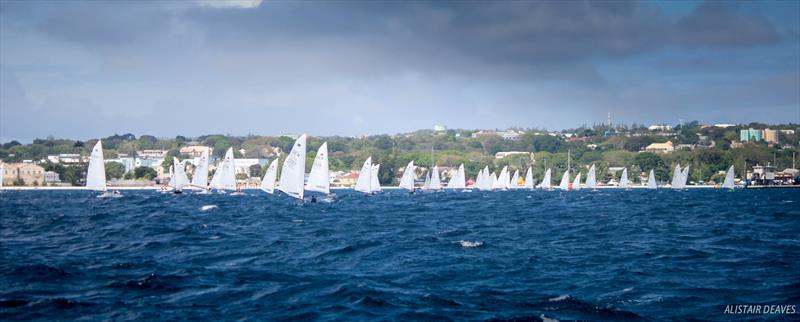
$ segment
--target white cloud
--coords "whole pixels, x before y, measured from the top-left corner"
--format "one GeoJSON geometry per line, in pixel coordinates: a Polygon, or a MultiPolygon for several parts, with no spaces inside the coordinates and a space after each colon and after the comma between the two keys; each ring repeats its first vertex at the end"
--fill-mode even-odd
{"type": "Polygon", "coordinates": [[[221,8],[242,8],[246,9],[255,8],[259,7],[263,0],[198,0],[199,4],[204,7],[221,8]]]}

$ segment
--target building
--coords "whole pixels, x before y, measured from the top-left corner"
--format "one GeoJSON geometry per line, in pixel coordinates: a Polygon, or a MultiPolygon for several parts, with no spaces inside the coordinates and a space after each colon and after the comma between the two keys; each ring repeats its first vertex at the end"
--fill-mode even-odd
{"type": "Polygon", "coordinates": [[[795,134],[795,130],[788,129],[786,130],[780,130],[778,131],[785,135],[791,135],[795,134]]]}
{"type": "Polygon", "coordinates": [[[60,183],[61,181],[58,173],[57,173],[53,171],[45,171],[44,174],[44,182],[47,183],[60,183]]]}
{"type": "Polygon", "coordinates": [[[498,152],[494,155],[496,159],[500,159],[513,155],[530,155],[531,160],[532,159],[534,158],[534,154],[532,152],[514,151],[509,151],[505,152],[498,152]]]}
{"type": "Polygon", "coordinates": [[[89,156],[82,156],[79,154],[59,154],[57,155],[51,155],[47,156],[47,160],[53,163],[60,163],[66,165],[83,163],[84,162],[88,162],[89,156]]]}
{"type": "Polygon", "coordinates": [[[508,130],[508,131],[497,132],[497,135],[501,136],[503,140],[509,140],[516,141],[520,139],[520,137],[525,133],[521,131],[512,130],[508,130]]]}
{"type": "Polygon", "coordinates": [[[267,164],[267,159],[242,158],[235,158],[234,161],[234,168],[236,174],[245,174],[250,176],[250,167],[254,165],[259,165],[261,168],[267,164]]]}
{"type": "Polygon", "coordinates": [[[471,134],[472,139],[473,138],[480,138],[497,137],[498,135],[499,134],[495,131],[491,130],[481,130],[471,134]]]}
{"type": "Polygon", "coordinates": [[[434,125],[433,130],[436,132],[442,132],[447,130],[447,127],[445,125],[437,124],[438,125],[434,125]]]}
{"type": "Polygon", "coordinates": [[[663,153],[669,153],[675,150],[672,142],[670,141],[665,142],[667,143],[655,143],[648,145],[645,149],[646,152],[663,153]]]}
{"type": "Polygon", "coordinates": [[[777,169],[773,166],[769,165],[763,166],[759,165],[753,166],[752,172],[748,171],[747,174],[747,179],[754,185],[769,185],[773,184],[776,177],[777,169]]]}
{"type": "Polygon", "coordinates": [[[763,132],[764,131],[755,129],[749,128],[751,129],[744,129],[740,130],[740,141],[744,142],[749,141],[759,141],[763,140],[763,132]]]}
{"type": "Polygon", "coordinates": [[[670,131],[672,130],[672,126],[668,125],[659,124],[655,124],[648,127],[648,130],[653,131],[670,131]]]}
{"type": "Polygon", "coordinates": [[[136,166],[136,158],[128,156],[127,154],[119,154],[119,157],[116,159],[105,159],[104,162],[106,163],[113,162],[117,162],[123,164],[126,173],[134,170],[136,166]]]}
{"type": "Polygon", "coordinates": [[[715,124],[712,126],[719,128],[725,128],[737,126],[734,124],[715,124]]]}
{"type": "Polygon", "coordinates": [[[732,141],[729,148],[734,149],[743,147],[743,143],[738,141],[732,141]]]}
{"type": "Polygon", "coordinates": [[[16,182],[22,180],[25,185],[43,185],[45,181],[44,176],[45,171],[43,167],[32,163],[8,163],[4,165],[3,185],[12,185],[16,182]]]}
{"type": "Polygon", "coordinates": [[[166,150],[144,150],[140,151],[136,151],[137,155],[141,158],[150,159],[150,158],[155,159],[161,158],[162,159],[165,157],[168,151],[166,150]]]}
{"type": "Polygon", "coordinates": [[[778,143],[778,139],[779,133],[777,130],[765,129],[763,132],[764,140],[771,143],[778,143]]]}
{"type": "Polygon", "coordinates": [[[180,154],[185,155],[187,155],[193,158],[199,158],[202,154],[203,152],[208,151],[208,154],[211,155],[213,154],[213,148],[204,146],[194,145],[195,146],[190,146],[182,147],[180,150],[180,154]]]}
{"type": "Polygon", "coordinates": [[[359,174],[356,172],[351,172],[346,174],[339,176],[334,179],[334,185],[344,187],[351,187],[355,185],[359,174]]]}
{"type": "Polygon", "coordinates": [[[693,150],[697,147],[696,146],[695,144],[677,144],[679,145],[675,146],[675,150],[693,150]]]}

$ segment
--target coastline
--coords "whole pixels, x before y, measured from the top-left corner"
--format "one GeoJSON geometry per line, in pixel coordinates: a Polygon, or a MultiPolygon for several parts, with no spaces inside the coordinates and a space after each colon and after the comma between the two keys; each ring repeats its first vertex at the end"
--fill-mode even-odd
{"type": "MultiPolygon", "coordinates": [[[[52,187],[44,186],[37,187],[29,186],[5,186],[0,188],[0,191],[43,191],[66,190],[88,190],[84,187],[78,186],[62,187],[56,186],[52,187]]],[[[136,186],[138,187],[123,186],[117,187],[109,186],[107,190],[160,190],[162,186],[136,186]]],[[[766,189],[789,188],[800,188],[800,185],[775,185],[773,186],[749,186],[745,189],[766,189]]],[[[626,188],[621,188],[617,186],[599,186],[595,189],[648,189],[644,186],[637,185],[626,188]]],[[[686,186],[686,189],[718,189],[720,186],[708,185],[694,185],[690,186],[686,186]]],[[[331,190],[351,190],[354,188],[346,187],[331,187],[331,190]]],[[[390,187],[382,187],[383,190],[400,190],[400,187],[392,186],[390,187]]],[[[240,190],[261,190],[258,188],[252,188],[248,187],[240,190]]],[[[665,187],[659,186],[658,189],[672,189],[669,187],[665,187]]],[[[526,188],[510,189],[511,190],[527,190],[526,188]]],[[[581,190],[590,188],[581,187],[581,190]]],[[[538,187],[532,190],[540,190],[538,187]]],[[[454,190],[464,190],[462,189],[451,189],[454,190]]],[[[452,190],[446,188],[442,190],[452,190]]],[[[477,190],[473,188],[466,189],[477,190]]],[[[560,190],[556,188],[551,190],[560,190]]]]}

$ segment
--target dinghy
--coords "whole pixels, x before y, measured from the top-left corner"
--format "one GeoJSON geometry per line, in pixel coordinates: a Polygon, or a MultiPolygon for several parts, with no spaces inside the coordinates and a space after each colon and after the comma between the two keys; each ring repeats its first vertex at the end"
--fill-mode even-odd
{"type": "Polygon", "coordinates": [[[365,161],[359,173],[354,190],[368,194],[371,193],[371,172],[372,166],[371,161],[371,157],[368,157],[365,161]]]}
{"type": "Polygon", "coordinates": [[[423,183],[422,190],[425,191],[430,190],[431,175],[431,171],[429,171],[426,175],[425,182],[423,183]]]}
{"type": "Polygon", "coordinates": [[[647,182],[647,186],[645,186],[649,189],[655,189],[657,188],[656,181],[653,168],[652,170],[651,168],[647,182]]]}
{"type": "Polygon", "coordinates": [[[291,197],[303,200],[304,192],[304,185],[306,153],[306,142],[307,136],[303,133],[295,142],[292,148],[284,162],[282,167],[278,189],[291,197]]]}
{"type": "Polygon", "coordinates": [[[559,189],[564,190],[568,190],[569,188],[569,177],[570,177],[569,173],[569,169],[567,169],[562,176],[562,178],[559,185],[559,189]]]}
{"type": "Polygon", "coordinates": [[[102,194],[98,195],[98,198],[117,197],[122,195],[118,192],[111,193],[107,191],[104,157],[102,147],[101,140],[98,140],[91,153],[87,172],[86,185],[87,189],[95,191],[102,192],[102,194]]]}
{"type": "Polygon", "coordinates": [[[533,175],[532,171],[532,167],[529,167],[527,170],[525,180],[524,188],[530,189],[534,189],[533,175]]]}
{"type": "Polygon", "coordinates": [[[570,188],[573,190],[580,190],[580,184],[581,172],[578,172],[577,176],[575,178],[572,183],[570,188]]]}
{"type": "Polygon", "coordinates": [[[402,178],[401,178],[399,187],[409,190],[413,192],[415,190],[414,183],[415,175],[414,173],[415,169],[414,162],[412,159],[405,168],[402,178]]]}
{"type": "Polygon", "coordinates": [[[520,188],[518,181],[519,181],[519,170],[515,170],[515,171],[510,181],[510,188],[512,189],[516,189],[520,188]]]}
{"type": "Polygon", "coordinates": [[[233,148],[232,147],[227,150],[223,160],[220,161],[211,181],[211,188],[215,189],[223,194],[227,190],[236,191],[236,185],[233,148]]]}
{"type": "Polygon", "coordinates": [[[330,194],[330,180],[328,156],[327,146],[327,142],[324,142],[318,150],[305,188],[306,190],[320,192],[326,194],[330,194]]]}
{"type": "MultiPolygon", "coordinates": [[[[722,183],[721,188],[726,189],[734,189],[734,167],[732,164],[727,171],[726,174],[723,184],[722,183]]],[[[2,173],[1,170],[0,173],[2,173]]]]}
{"type": "Polygon", "coordinates": [[[687,165],[683,170],[681,173],[681,179],[680,181],[681,189],[685,189],[687,184],[689,172],[690,165],[687,165]]]}
{"type": "Polygon", "coordinates": [[[619,187],[624,189],[628,189],[629,187],[629,181],[628,179],[627,168],[623,168],[623,169],[619,183],[619,187]]]}
{"type": "Polygon", "coordinates": [[[183,188],[188,186],[189,182],[188,178],[186,174],[184,165],[177,157],[173,157],[173,172],[171,180],[171,186],[173,189],[173,193],[182,193],[183,188]]]}
{"type": "Polygon", "coordinates": [[[429,189],[432,190],[441,190],[442,188],[440,177],[438,169],[438,166],[434,165],[431,174],[429,189]]]}
{"type": "Polygon", "coordinates": [[[454,175],[453,175],[448,183],[447,188],[456,189],[464,189],[466,188],[465,181],[465,177],[464,168],[463,164],[461,164],[454,175]]]}
{"type": "Polygon", "coordinates": [[[495,172],[493,172],[490,174],[491,186],[491,190],[493,190],[493,191],[499,188],[500,185],[499,184],[498,178],[495,172]]]}
{"type": "Polygon", "coordinates": [[[552,181],[551,176],[551,169],[547,169],[542,180],[542,182],[539,186],[543,189],[552,189],[551,182],[552,181]]]}
{"type": "Polygon", "coordinates": [[[194,189],[198,189],[202,193],[208,192],[208,160],[209,162],[208,148],[202,152],[202,153],[195,168],[193,176],[191,182],[190,187],[194,189]]]}
{"type": "Polygon", "coordinates": [[[673,172],[673,174],[672,179],[670,184],[672,189],[681,189],[681,187],[680,183],[682,180],[682,173],[681,169],[680,164],[677,164],[673,172]]]}
{"type": "Polygon", "coordinates": [[[275,158],[270,164],[262,180],[261,185],[261,190],[273,195],[277,173],[278,158],[275,158]]]}
{"type": "Polygon", "coordinates": [[[375,193],[382,191],[379,181],[378,173],[379,175],[380,164],[375,164],[377,165],[372,166],[371,170],[370,185],[370,192],[375,193]]]}
{"type": "Polygon", "coordinates": [[[586,180],[585,184],[587,188],[592,189],[596,189],[596,169],[594,163],[590,168],[588,174],[587,172],[586,180]]]}

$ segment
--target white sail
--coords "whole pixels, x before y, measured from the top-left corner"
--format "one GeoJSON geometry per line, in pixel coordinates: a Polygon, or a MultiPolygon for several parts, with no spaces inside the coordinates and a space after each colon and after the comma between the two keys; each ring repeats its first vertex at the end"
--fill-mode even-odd
{"type": "Polygon", "coordinates": [[[570,177],[569,173],[569,169],[567,169],[564,173],[560,182],[559,187],[560,189],[564,190],[568,190],[569,188],[569,177],[570,177]]]}
{"type": "Polygon", "coordinates": [[[173,157],[173,161],[174,173],[173,175],[174,179],[174,184],[172,187],[176,190],[180,190],[189,185],[189,181],[187,176],[185,172],[185,168],[184,163],[181,162],[177,157],[173,157]]]}
{"type": "Polygon", "coordinates": [[[306,190],[321,192],[326,194],[330,193],[330,180],[328,156],[327,142],[324,142],[318,150],[308,178],[308,182],[306,185],[306,190]]]}
{"type": "Polygon", "coordinates": [[[236,190],[236,185],[233,149],[232,147],[227,150],[223,160],[220,161],[215,172],[211,182],[211,187],[218,190],[236,190]]]}
{"type": "Polygon", "coordinates": [[[168,183],[168,187],[170,187],[174,188],[176,185],[176,178],[174,174],[174,165],[172,165],[169,167],[169,171],[168,171],[170,179],[168,183]]]}
{"type": "Polygon", "coordinates": [[[278,158],[275,158],[270,164],[262,180],[261,185],[262,190],[273,195],[277,174],[278,158]]]}
{"type": "Polygon", "coordinates": [[[431,171],[429,171],[426,175],[425,181],[422,188],[424,190],[428,190],[430,189],[431,175],[431,171]]]}
{"type": "Polygon", "coordinates": [[[499,176],[498,177],[498,188],[503,189],[508,189],[509,187],[509,179],[510,181],[508,170],[508,166],[504,166],[501,171],[499,176]]]}
{"type": "Polygon", "coordinates": [[[479,189],[484,190],[491,190],[492,188],[492,184],[489,175],[488,165],[487,167],[486,165],[482,171],[482,176],[481,183],[479,187],[479,189]]]}
{"type": "Polygon", "coordinates": [[[413,160],[409,162],[404,171],[402,178],[401,178],[399,187],[410,190],[414,190],[414,181],[415,177],[414,173],[415,169],[414,162],[413,160]]]}
{"type": "Polygon", "coordinates": [[[529,167],[527,170],[525,179],[525,183],[524,187],[529,189],[533,189],[534,187],[533,178],[532,167],[529,167]]]}
{"type": "Polygon", "coordinates": [[[621,177],[619,183],[619,187],[622,188],[628,188],[629,186],[629,182],[628,177],[627,168],[624,168],[622,172],[621,177]]]}
{"type": "Polygon", "coordinates": [[[354,189],[361,192],[367,193],[371,192],[370,186],[371,178],[371,172],[372,166],[371,161],[371,157],[368,157],[365,161],[361,169],[354,189]]]}
{"type": "Polygon", "coordinates": [[[544,176],[541,184],[540,185],[541,188],[546,189],[550,189],[551,187],[551,180],[552,182],[551,175],[551,169],[547,169],[544,176]]]}
{"type": "Polygon", "coordinates": [[[594,163],[590,168],[588,173],[587,174],[585,183],[587,188],[594,189],[596,188],[596,169],[594,163]]]}
{"type": "Polygon", "coordinates": [[[379,174],[380,164],[377,164],[372,167],[371,171],[370,188],[371,192],[377,192],[382,190],[380,186],[378,174],[379,174]]]}
{"type": "MultiPolygon", "coordinates": [[[[721,188],[732,189],[734,188],[734,167],[732,164],[727,171],[726,174],[723,184],[722,183],[721,188]]],[[[0,173],[2,173],[1,170],[0,173]]]]}
{"type": "Polygon", "coordinates": [[[575,178],[572,183],[572,189],[575,190],[579,190],[580,188],[580,184],[581,172],[578,172],[577,176],[575,178]]]}
{"type": "Polygon", "coordinates": [[[101,191],[106,191],[106,177],[103,153],[101,141],[99,139],[93,148],[90,157],[86,181],[86,188],[90,190],[101,191]]]}
{"type": "Polygon", "coordinates": [[[191,183],[192,186],[203,189],[206,189],[208,184],[208,165],[209,161],[208,148],[202,152],[198,163],[195,168],[191,183]]]}
{"type": "Polygon", "coordinates": [[[685,189],[688,179],[690,165],[687,165],[683,170],[681,173],[681,179],[680,181],[681,189],[685,189]]]}
{"type": "Polygon", "coordinates": [[[465,184],[465,177],[464,168],[463,164],[461,164],[454,175],[453,175],[448,183],[447,188],[458,189],[463,189],[466,187],[465,184]]]}
{"type": "Polygon", "coordinates": [[[307,136],[303,133],[295,142],[292,148],[284,162],[282,167],[278,189],[290,196],[299,199],[303,199],[304,191],[305,164],[306,154],[306,142],[307,136]]]}
{"type": "Polygon", "coordinates": [[[518,185],[519,177],[519,170],[515,170],[510,182],[510,187],[514,189],[520,188],[519,187],[519,183],[518,185]]]}
{"type": "Polygon", "coordinates": [[[680,184],[682,176],[681,173],[681,168],[679,164],[675,167],[673,174],[671,183],[671,187],[674,189],[681,189],[680,184]]]}
{"type": "Polygon", "coordinates": [[[649,175],[647,183],[647,188],[650,189],[655,189],[657,188],[656,181],[653,168],[652,170],[651,168],[649,175]]]}
{"type": "Polygon", "coordinates": [[[440,178],[438,170],[438,166],[434,165],[432,170],[431,177],[430,185],[430,189],[434,190],[438,190],[442,189],[440,178]]]}

